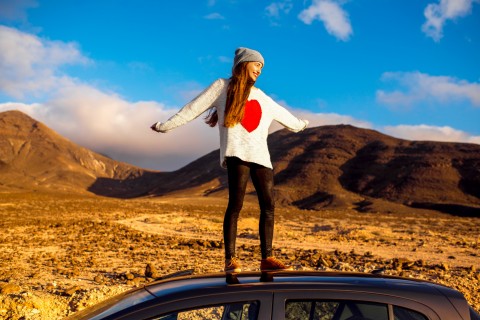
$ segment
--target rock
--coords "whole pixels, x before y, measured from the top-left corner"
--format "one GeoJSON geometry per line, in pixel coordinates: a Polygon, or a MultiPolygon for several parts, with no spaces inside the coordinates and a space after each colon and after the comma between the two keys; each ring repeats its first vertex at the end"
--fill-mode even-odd
{"type": "Polygon", "coordinates": [[[364,254],[364,257],[370,258],[374,256],[373,255],[370,251],[366,251],[364,254]]]}
{"type": "Polygon", "coordinates": [[[370,272],[373,274],[384,274],[385,272],[385,268],[381,268],[379,269],[375,269],[370,272]]]}
{"type": "Polygon", "coordinates": [[[51,291],[55,289],[56,287],[56,283],[48,283],[45,285],[45,289],[48,291],[51,291]]]}
{"type": "Polygon", "coordinates": [[[76,292],[80,290],[80,287],[78,286],[74,286],[72,287],[71,287],[67,289],[62,293],[67,296],[71,296],[76,293],[76,292]]]}
{"type": "Polygon", "coordinates": [[[402,271],[403,269],[403,265],[401,263],[395,262],[394,261],[393,265],[392,265],[394,270],[398,271],[402,271]]]}
{"type": "Polygon", "coordinates": [[[135,286],[139,286],[141,283],[145,282],[145,279],[141,277],[137,277],[133,279],[132,282],[133,282],[135,286]]]}
{"type": "Polygon", "coordinates": [[[12,283],[9,283],[1,287],[0,293],[5,294],[15,294],[20,292],[21,291],[21,287],[17,285],[12,283]]]}
{"type": "Polygon", "coordinates": [[[317,266],[320,266],[321,265],[328,268],[332,266],[332,264],[328,262],[328,261],[323,258],[320,258],[317,263],[317,266]]]}
{"type": "Polygon", "coordinates": [[[221,248],[222,246],[222,245],[221,241],[217,241],[211,240],[210,242],[210,246],[213,248],[221,248]]]}
{"type": "Polygon", "coordinates": [[[154,264],[148,263],[145,270],[145,276],[151,278],[156,278],[158,277],[158,273],[156,269],[153,265],[154,264]]]}

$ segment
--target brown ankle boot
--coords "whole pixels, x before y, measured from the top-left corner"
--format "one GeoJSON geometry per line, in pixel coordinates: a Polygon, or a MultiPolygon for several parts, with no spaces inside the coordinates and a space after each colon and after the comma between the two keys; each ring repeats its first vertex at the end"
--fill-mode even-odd
{"type": "Polygon", "coordinates": [[[266,271],[285,270],[293,270],[293,266],[288,266],[281,262],[281,261],[274,257],[269,257],[261,260],[261,265],[260,267],[261,271],[266,271]]]}
{"type": "Polygon", "coordinates": [[[236,273],[241,272],[241,267],[240,263],[236,257],[233,257],[233,258],[225,260],[225,267],[224,271],[227,273],[236,273]]]}

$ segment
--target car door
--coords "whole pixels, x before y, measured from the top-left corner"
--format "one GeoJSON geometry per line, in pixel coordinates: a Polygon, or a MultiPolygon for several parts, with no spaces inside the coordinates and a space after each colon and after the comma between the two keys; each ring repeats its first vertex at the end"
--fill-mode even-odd
{"type": "Polygon", "coordinates": [[[429,307],[419,302],[410,299],[387,295],[365,292],[333,290],[321,291],[323,290],[284,290],[274,292],[272,319],[279,320],[312,320],[316,319],[329,320],[354,320],[358,319],[391,320],[441,320],[438,314],[429,307]]]}
{"type": "Polygon", "coordinates": [[[233,292],[192,296],[185,298],[179,297],[175,299],[171,299],[167,302],[157,299],[151,300],[148,304],[134,310],[130,310],[122,316],[116,316],[115,319],[130,320],[137,320],[141,319],[148,320],[172,320],[195,319],[228,320],[270,320],[272,307],[272,293],[263,291],[246,291],[244,292],[233,292]]]}

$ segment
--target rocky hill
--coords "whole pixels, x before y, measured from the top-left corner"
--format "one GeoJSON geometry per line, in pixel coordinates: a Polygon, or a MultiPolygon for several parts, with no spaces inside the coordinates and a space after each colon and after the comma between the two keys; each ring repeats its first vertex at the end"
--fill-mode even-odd
{"type": "MultiPolygon", "coordinates": [[[[327,206],[355,206],[360,210],[371,210],[375,199],[378,206],[382,200],[416,207],[433,208],[439,210],[454,209],[465,212],[470,208],[477,211],[480,204],[480,146],[475,144],[450,143],[421,141],[408,141],[394,138],[375,131],[342,125],[312,128],[297,135],[282,131],[271,136],[271,144],[272,156],[275,160],[277,185],[297,206],[314,209],[327,206]],[[296,192],[291,191],[293,185],[296,192]]],[[[384,208],[388,203],[383,203],[384,208]]]]}
{"type": "MultiPolygon", "coordinates": [[[[344,125],[312,127],[297,134],[284,130],[278,131],[270,135],[269,144],[275,171],[276,196],[279,205],[293,205],[304,209],[341,208],[350,208],[366,212],[395,212],[417,208],[433,209],[449,213],[480,216],[480,145],[472,144],[401,140],[370,130],[344,125]]],[[[115,161],[74,144],[21,112],[9,111],[0,114],[0,189],[48,190],[84,193],[89,192],[100,195],[118,197],[159,196],[167,194],[218,196],[225,197],[227,188],[226,171],[218,166],[219,150],[214,151],[173,172],[153,172],[115,161]]],[[[253,187],[249,184],[249,192],[254,193],[253,187]]]]}
{"type": "Polygon", "coordinates": [[[18,111],[8,111],[0,113],[0,191],[41,191],[79,193],[88,193],[88,189],[93,185],[102,185],[98,182],[104,179],[121,182],[103,186],[101,193],[106,195],[121,196],[138,196],[144,193],[153,186],[144,185],[138,189],[138,182],[153,181],[149,177],[160,174],[141,169],[128,164],[116,161],[77,145],[58,134],[41,123],[18,111]]]}

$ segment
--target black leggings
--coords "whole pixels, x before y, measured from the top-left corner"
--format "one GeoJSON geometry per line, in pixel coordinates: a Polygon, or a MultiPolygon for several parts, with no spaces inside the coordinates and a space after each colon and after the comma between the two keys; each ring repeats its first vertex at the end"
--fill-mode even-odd
{"type": "Polygon", "coordinates": [[[228,174],[229,194],[229,199],[227,208],[225,214],[223,227],[225,248],[225,258],[229,259],[235,256],[238,217],[243,205],[248,178],[251,177],[253,183],[258,196],[260,211],[259,230],[262,259],[272,256],[272,245],[274,226],[274,213],[273,178],[273,171],[269,168],[254,163],[242,161],[241,159],[234,157],[227,157],[226,160],[228,174]]]}

